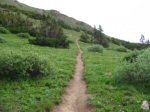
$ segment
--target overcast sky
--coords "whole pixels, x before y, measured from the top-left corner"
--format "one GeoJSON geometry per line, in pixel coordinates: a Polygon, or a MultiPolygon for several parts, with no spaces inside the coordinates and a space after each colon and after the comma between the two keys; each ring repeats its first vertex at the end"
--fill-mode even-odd
{"type": "Polygon", "coordinates": [[[104,33],[113,37],[133,42],[139,42],[139,41],[141,34],[144,34],[145,38],[150,39],[150,0],[17,0],[28,5],[39,8],[50,10],[52,9],[60,11],[60,12],[77,19],[85,22],[91,25],[92,26],[97,25],[95,26],[101,25],[104,31],[104,33]]]}

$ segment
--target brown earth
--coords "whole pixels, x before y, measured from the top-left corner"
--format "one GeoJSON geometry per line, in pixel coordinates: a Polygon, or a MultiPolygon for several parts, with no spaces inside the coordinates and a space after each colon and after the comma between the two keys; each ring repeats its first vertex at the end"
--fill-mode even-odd
{"type": "Polygon", "coordinates": [[[53,112],[90,112],[91,110],[90,106],[88,104],[88,95],[86,93],[86,84],[83,79],[84,63],[83,65],[82,56],[82,50],[81,50],[78,42],[77,40],[77,45],[79,49],[79,52],[76,60],[77,60],[76,68],[74,78],[70,81],[69,85],[66,90],[66,92],[63,96],[63,99],[62,104],[59,105],[54,108],[53,112]]]}

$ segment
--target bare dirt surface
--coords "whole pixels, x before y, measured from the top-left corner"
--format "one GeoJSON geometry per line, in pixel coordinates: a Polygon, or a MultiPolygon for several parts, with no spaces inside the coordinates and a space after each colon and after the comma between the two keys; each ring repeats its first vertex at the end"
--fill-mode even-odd
{"type": "Polygon", "coordinates": [[[59,105],[54,108],[53,112],[91,112],[90,107],[87,102],[88,98],[88,95],[86,93],[86,84],[83,79],[84,63],[83,65],[82,56],[82,50],[80,48],[78,41],[76,42],[79,49],[79,52],[77,57],[77,61],[75,73],[74,77],[70,82],[68,88],[67,86],[66,92],[63,96],[63,99],[62,104],[59,105]]]}

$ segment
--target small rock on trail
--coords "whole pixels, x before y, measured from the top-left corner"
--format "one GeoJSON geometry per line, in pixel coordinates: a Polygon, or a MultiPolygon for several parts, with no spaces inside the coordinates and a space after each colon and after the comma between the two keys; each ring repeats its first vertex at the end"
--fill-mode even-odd
{"type": "Polygon", "coordinates": [[[150,110],[150,106],[148,102],[149,101],[144,100],[142,103],[141,108],[145,110],[150,110]]]}

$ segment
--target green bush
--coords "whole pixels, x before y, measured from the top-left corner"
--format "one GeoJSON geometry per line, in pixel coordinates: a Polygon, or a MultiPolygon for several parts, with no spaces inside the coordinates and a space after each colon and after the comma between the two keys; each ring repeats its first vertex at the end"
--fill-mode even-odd
{"type": "Polygon", "coordinates": [[[124,63],[122,67],[118,69],[115,76],[115,80],[118,82],[130,82],[128,83],[137,82],[149,82],[150,80],[150,49],[147,49],[144,53],[140,54],[137,58],[136,61],[135,61],[131,63],[124,63]]]}
{"type": "Polygon", "coordinates": [[[121,52],[127,52],[128,50],[124,47],[118,47],[120,48],[116,48],[115,50],[121,52]]]}
{"type": "Polygon", "coordinates": [[[124,61],[131,63],[135,62],[136,61],[138,57],[143,51],[135,50],[133,51],[132,51],[123,58],[123,62],[124,61]]]}
{"type": "Polygon", "coordinates": [[[1,27],[0,28],[0,33],[7,34],[11,33],[8,31],[10,30],[5,29],[7,28],[1,27]]]}
{"type": "Polygon", "coordinates": [[[37,45],[46,46],[60,48],[68,48],[69,46],[69,42],[65,37],[59,38],[47,38],[43,37],[45,38],[39,38],[29,39],[29,43],[37,45]]]}
{"type": "Polygon", "coordinates": [[[80,41],[87,43],[90,43],[92,41],[92,37],[91,37],[86,33],[82,33],[80,37],[80,41]]]}
{"type": "Polygon", "coordinates": [[[7,42],[4,38],[0,37],[0,43],[4,43],[7,42]]]}
{"type": "Polygon", "coordinates": [[[49,64],[48,64],[46,60],[40,58],[38,55],[34,54],[29,54],[31,53],[24,55],[26,54],[19,54],[16,52],[11,52],[13,51],[9,52],[8,51],[6,52],[1,54],[0,57],[0,77],[1,77],[0,79],[10,79],[15,80],[27,78],[33,78],[46,75],[51,73],[51,68],[49,64]]]}
{"type": "Polygon", "coordinates": [[[18,33],[17,36],[23,38],[29,39],[30,38],[30,34],[28,33],[18,33]]]}
{"type": "Polygon", "coordinates": [[[100,45],[93,45],[92,47],[88,48],[89,53],[90,52],[94,52],[103,53],[103,47],[100,45]]]}
{"type": "Polygon", "coordinates": [[[121,44],[120,40],[121,41],[122,40],[117,39],[112,37],[111,40],[111,42],[115,44],[120,46],[121,44]]]}

